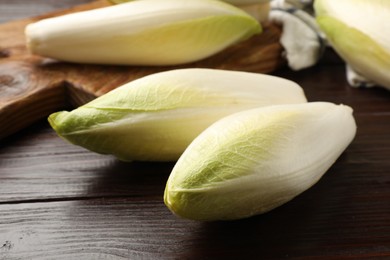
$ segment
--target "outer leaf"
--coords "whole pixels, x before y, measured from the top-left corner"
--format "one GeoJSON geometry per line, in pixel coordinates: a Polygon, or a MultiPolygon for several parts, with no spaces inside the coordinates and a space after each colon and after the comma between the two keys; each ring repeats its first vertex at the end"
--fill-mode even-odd
{"type": "Polygon", "coordinates": [[[33,53],[66,61],[85,63],[91,63],[145,65],[173,65],[191,62],[208,57],[239,41],[261,32],[261,26],[256,20],[242,10],[220,1],[208,0],[145,0],[131,2],[44,20],[29,25],[25,30],[29,48],[33,53]]]}
{"type": "Polygon", "coordinates": [[[302,90],[296,83],[280,78],[261,74],[205,69],[182,69],[154,74],[129,83],[104,95],[85,105],[70,112],[59,112],[49,116],[49,122],[59,135],[71,142],[96,152],[113,154],[124,160],[177,160],[193,139],[212,123],[225,116],[246,109],[276,104],[297,103],[307,102],[302,90]]]}
{"type": "Polygon", "coordinates": [[[390,1],[386,0],[315,0],[315,11],[318,16],[329,16],[334,18],[345,24],[347,26],[358,30],[369,37],[388,52],[390,52],[390,30],[389,22],[390,20],[390,1]]]}
{"type": "Polygon", "coordinates": [[[173,169],[166,186],[164,198],[166,205],[176,214],[182,217],[197,220],[226,220],[243,218],[266,212],[290,200],[316,183],[335,161],[354,138],[356,127],[352,114],[352,109],[346,106],[339,106],[329,103],[318,102],[302,104],[272,106],[244,111],[226,117],[213,124],[198,136],[185,151],[173,169]]]}
{"type": "Polygon", "coordinates": [[[386,25],[390,23],[390,1],[385,1],[375,0],[371,1],[363,0],[347,0],[343,1],[329,0],[317,0],[315,4],[317,15],[317,20],[321,28],[327,36],[331,44],[344,60],[355,70],[359,73],[377,84],[390,88],[390,75],[388,72],[390,68],[390,27],[386,25]]]}

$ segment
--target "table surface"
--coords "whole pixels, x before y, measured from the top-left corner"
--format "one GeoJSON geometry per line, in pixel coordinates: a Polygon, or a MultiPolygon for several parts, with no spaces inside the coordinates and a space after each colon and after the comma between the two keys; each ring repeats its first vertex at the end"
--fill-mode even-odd
{"type": "MultiPolygon", "coordinates": [[[[0,141],[0,259],[248,259],[390,259],[390,92],[382,88],[360,89],[351,88],[346,82],[344,65],[330,51],[317,66],[296,73],[284,67],[273,74],[294,80],[303,87],[310,101],[328,101],[353,106],[358,128],[357,137],[337,161],[317,184],[288,203],[268,213],[250,218],[236,221],[203,223],[181,219],[173,215],[164,205],[162,196],[166,181],[174,163],[123,163],[110,156],[99,155],[67,143],[58,137],[45,120],[0,141]]],[[[1,22],[34,15],[88,1],[60,0],[0,0],[0,12],[1,22]]]]}

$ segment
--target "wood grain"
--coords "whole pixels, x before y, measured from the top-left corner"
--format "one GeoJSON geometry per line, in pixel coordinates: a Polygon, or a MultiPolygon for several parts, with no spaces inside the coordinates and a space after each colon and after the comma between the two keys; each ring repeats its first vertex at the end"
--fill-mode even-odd
{"type": "Polygon", "coordinates": [[[349,202],[349,192],[333,201],[318,196],[321,187],[302,196],[303,204],[297,200],[263,216],[232,222],[201,223],[178,219],[169,212],[158,197],[146,197],[126,199],[100,199],[44,203],[5,205],[0,206],[2,213],[0,230],[3,238],[1,252],[6,259],[162,259],[309,259],[374,259],[378,257],[389,257],[388,244],[388,236],[390,229],[386,217],[386,209],[378,210],[376,203],[367,201],[361,205],[367,208],[363,212],[361,206],[349,202]],[[307,201],[322,198],[321,207],[307,207],[307,201]]]}
{"type": "Polygon", "coordinates": [[[138,162],[130,163],[121,162],[110,156],[94,154],[80,147],[74,146],[57,137],[53,131],[48,128],[32,140],[21,138],[3,146],[10,146],[7,150],[0,149],[0,167],[1,171],[0,180],[0,203],[14,203],[85,198],[153,195],[162,193],[168,175],[173,167],[173,163],[160,163],[150,164],[138,162]]]}
{"type": "Polygon", "coordinates": [[[32,1],[26,0],[0,0],[0,23],[4,23],[25,18],[30,17],[41,15],[58,10],[66,9],[73,5],[79,5],[91,2],[94,0],[60,0],[62,1],[54,0],[36,0],[32,1]]]}
{"type": "Polygon", "coordinates": [[[197,67],[269,73],[283,65],[284,61],[281,56],[282,48],[279,42],[280,30],[277,26],[270,24],[264,28],[264,32],[245,41],[234,45],[219,53],[209,58],[196,62],[179,66],[151,67],[127,66],[115,66],[76,64],[61,62],[46,58],[30,55],[25,46],[24,28],[28,24],[44,18],[61,15],[68,13],[97,8],[109,5],[106,0],[99,0],[65,10],[43,15],[33,18],[18,20],[0,25],[0,66],[0,139],[5,137],[56,111],[63,109],[66,105],[79,106],[125,83],[149,74],[172,69],[192,67],[197,67]]]}

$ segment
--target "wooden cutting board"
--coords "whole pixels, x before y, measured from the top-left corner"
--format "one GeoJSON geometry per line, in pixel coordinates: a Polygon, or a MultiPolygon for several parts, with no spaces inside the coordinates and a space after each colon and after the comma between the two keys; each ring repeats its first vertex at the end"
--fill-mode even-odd
{"type": "Polygon", "coordinates": [[[94,65],[78,64],[62,62],[29,54],[25,46],[24,28],[28,24],[41,19],[79,11],[97,8],[109,5],[106,0],[99,0],[94,2],[69,9],[36,17],[0,24],[0,139],[5,137],[47,116],[51,113],[65,108],[70,105],[75,107],[83,104],[125,83],[149,74],[172,69],[190,67],[199,67],[267,73],[271,72],[280,67],[285,62],[281,56],[282,48],[279,42],[281,29],[273,24],[266,25],[263,33],[248,40],[235,45],[214,56],[201,61],[181,66],[149,67],[94,65]]]}

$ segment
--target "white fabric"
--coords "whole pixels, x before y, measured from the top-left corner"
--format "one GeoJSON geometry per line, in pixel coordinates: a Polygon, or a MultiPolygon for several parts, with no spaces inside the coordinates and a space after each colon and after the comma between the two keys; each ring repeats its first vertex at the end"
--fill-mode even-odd
{"type": "Polygon", "coordinates": [[[289,67],[294,70],[300,70],[315,65],[320,58],[325,48],[324,37],[317,25],[313,16],[303,10],[306,4],[301,1],[291,1],[300,3],[297,7],[288,1],[280,0],[275,0],[271,2],[271,9],[269,17],[270,21],[282,25],[283,29],[280,42],[284,48],[285,53],[284,54],[287,60],[289,67]]]}
{"type": "Polygon", "coordinates": [[[368,80],[363,76],[357,72],[355,71],[347,64],[346,66],[346,70],[347,80],[350,85],[354,87],[371,87],[375,86],[375,83],[371,82],[368,80]]]}
{"type": "MultiPolygon", "coordinates": [[[[329,46],[326,41],[326,37],[316,23],[312,6],[313,0],[273,0],[271,3],[270,21],[282,25],[283,29],[282,35],[280,41],[284,49],[284,54],[290,68],[294,70],[299,70],[310,67],[316,64],[320,58],[325,48],[329,46]]],[[[347,64],[346,67],[346,77],[349,84],[354,87],[371,87],[376,85],[355,71],[347,64]]]]}

